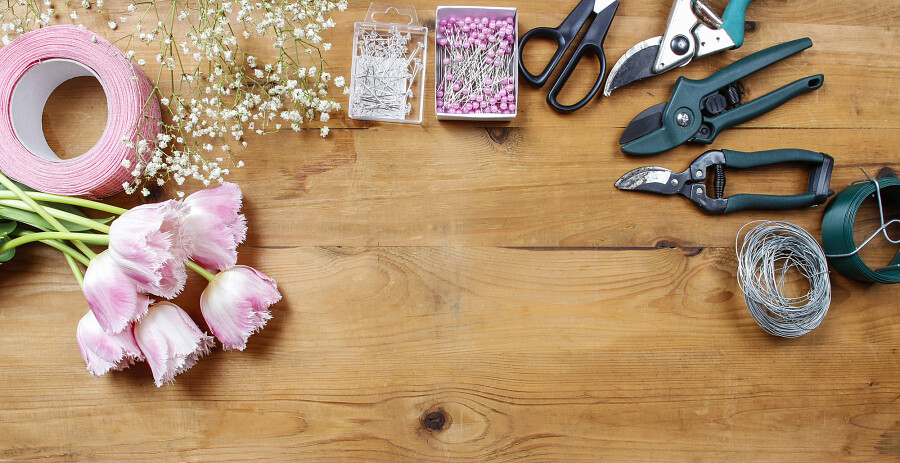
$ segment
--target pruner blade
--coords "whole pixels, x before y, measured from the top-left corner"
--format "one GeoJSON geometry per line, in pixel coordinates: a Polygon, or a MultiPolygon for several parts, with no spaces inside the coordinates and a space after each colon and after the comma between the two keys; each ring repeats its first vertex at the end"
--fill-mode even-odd
{"type": "Polygon", "coordinates": [[[675,175],[671,170],[661,167],[655,166],[647,166],[634,169],[621,176],[614,185],[621,190],[646,191],[663,194],[671,195],[679,193],[681,189],[681,182],[677,180],[673,182],[675,175]]]}
{"type": "Polygon", "coordinates": [[[604,87],[604,96],[609,97],[612,91],[618,88],[629,84],[636,81],[642,80],[655,75],[653,68],[662,38],[658,36],[643,41],[637,44],[627,51],[616,63],[611,70],[604,87]]]}

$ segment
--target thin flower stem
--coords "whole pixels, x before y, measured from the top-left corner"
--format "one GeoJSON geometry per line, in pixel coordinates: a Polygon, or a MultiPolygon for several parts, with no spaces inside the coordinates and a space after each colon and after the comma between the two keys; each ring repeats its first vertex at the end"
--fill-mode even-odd
{"type": "MultiPolygon", "coordinates": [[[[73,205],[79,207],[92,209],[116,215],[121,215],[129,210],[126,209],[80,198],[57,195],[39,192],[30,192],[26,191],[25,194],[36,201],[73,205]]],[[[14,193],[10,191],[0,191],[0,199],[18,199],[19,197],[14,193]]]]}
{"type": "MultiPolygon", "coordinates": [[[[52,232],[39,232],[19,237],[9,241],[0,246],[0,254],[25,244],[32,242],[44,240],[66,240],[73,241],[76,245],[83,241],[101,245],[108,245],[110,236],[90,233],[52,232]]],[[[97,255],[88,249],[91,253],[91,259],[97,255]]]]}
{"type": "MultiPolygon", "coordinates": [[[[56,218],[92,229],[101,233],[109,234],[109,226],[87,218],[50,207],[45,209],[50,215],[56,218]]],[[[7,206],[23,210],[32,210],[29,206],[22,201],[12,200],[6,200],[0,199],[0,205],[7,206]]]]}
{"type": "MultiPolygon", "coordinates": [[[[59,250],[66,255],[75,259],[79,262],[86,266],[90,264],[90,260],[85,256],[73,248],[64,244],[63,242],[56,240],[40,240],[40,242],[59,250]]],[[[35,232],[24,230],[18,230],[13,233],[14,236],[23,236],[35,234],[35,232]]]]}
{"type": "Polygon", "coordinates": [[[84,277],[74,258],[67,254],[63,254],[69,266],[72,271],[75,278],[81,288],[83,289],[84,285],[83,283],[84,277]]]}
{"type": "MultiPolygon", "coordinates": [[[[47,213],[45,209],[32,199],[26,195],[18,186],[2,173],[0,173],[0,183],[19,197],[24,202],[30,206],[34,212],[40,216],[61,233],[68,233],[68,230],[58,221],[47,213]]],[[[97,255],[84,244],[79,241],[73,241],[73,245],[91,259],[97,255]]]]}
{"type": "MultiPolygon", "coordinates": [[[[202,267],[195,263],[191,261],[186,261],[185,264],[186,267],[194,271],[203,277],[210,282],[214,280],[216,275],[208,271],[202,267]]],[[[2,248],[0,248],[0,253],[2,253],[2,248]]]]}

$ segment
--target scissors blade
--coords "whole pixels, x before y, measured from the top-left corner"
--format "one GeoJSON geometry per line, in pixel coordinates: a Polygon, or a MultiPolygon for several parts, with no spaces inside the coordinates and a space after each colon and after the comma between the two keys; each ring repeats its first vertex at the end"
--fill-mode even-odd
{"type": "Polygon", "coordinates": [[[617,1],[618,0],[595,0],[593,11],[595,13],[599,13],[613,3],[617,1]]]}
{"type": "Polygon", "coordinates": [[[609,96],[613,90],[631,83],[640,80],[656,75],[653,71],[653,68],[660,45],[661,37],[654,37],[641,42],[637,44],[627,51],[616,63],[611,70],[606,82],[604,89],[604,96],[609,96]]]}
{"type": "Polygon", "coordinates": [[[670,180],[674,174],[671,170],[662,167],[654,166],[647,166],[634,169],[621,176],[614,185],[620,190],[645,191],[670,195],[677,194],[680,190],[679,186],[670,184],[670,180]]]}

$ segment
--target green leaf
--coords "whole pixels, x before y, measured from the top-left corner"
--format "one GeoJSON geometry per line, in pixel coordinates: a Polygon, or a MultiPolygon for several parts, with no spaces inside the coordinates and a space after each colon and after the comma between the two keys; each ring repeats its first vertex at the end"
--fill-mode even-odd
{"type": "MultiPolygon", "coordinates": [[[[57,231],[48,222],[35,212],[18,209],[6,206],[0,206],[0,218],[3,218],[24,223],[45,231],[57,231]]],[[[37,203],[47,208],[52,208],[84,217],[87,217],[81,210],[74,206],[65,204],[42,202],[37,203]]],[[[91,230],[83,225],[78,225],[61,219],[60,222],[68,231],[75,232],[81,232],[91,230]]],[[[115,217],[100,219],[90,219],[99,223],[104,224],[111,222],[115,217]]],[[[14,182],[20,188],[24,191],[37,191],[24,185],[14,182]]],[[[0,190],[7,190],[4,185],[0,185],[0,190]]]]}
{"type": "MultiPolygon", "coordinates": [[[[9,250],[4,253],[0,254],[0,263],[6,262],[10,260],[14,257],[15,253],[15,248],[9,250]]],[[[4,232],[0,238],[0,247],[7,242],[10,241],[10,237],[4,232]]]]}
{"type": "Polygon", "coordinates": [[[0,222],[0,235],[8,234],[13,232],[12,231],[18,226],[18,223],[13,221],[8,221],[10,222],[0,222]]]}

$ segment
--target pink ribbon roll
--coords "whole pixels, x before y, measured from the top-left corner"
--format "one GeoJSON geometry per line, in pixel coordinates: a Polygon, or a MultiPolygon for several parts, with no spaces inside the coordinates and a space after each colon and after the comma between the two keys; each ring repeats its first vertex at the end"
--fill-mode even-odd
{"type": "Polygon", "coordinates": [[[40,191],[70,196],[105,197],[121,191],[124,183],[132,181],[131,169],[123,167],[124,159],[133,167],[137,161],[136,146],[139,138],[154,142],[159,129],[160,107],[155,97],[151,99],[152,86],[144,73],[117,48],[98,34],[77,26],[59,25],[28,32],[0,50],[0,171],[23,184],[40,191]],[[43,133],[42,118],[44,106],[53,90],[70,78],[93,75],[101,84],[106,96],[108,110],[107,123],[101,138],[89,151],[74,158],[64,160],[59,158],[48,145],[43,133]]]}

